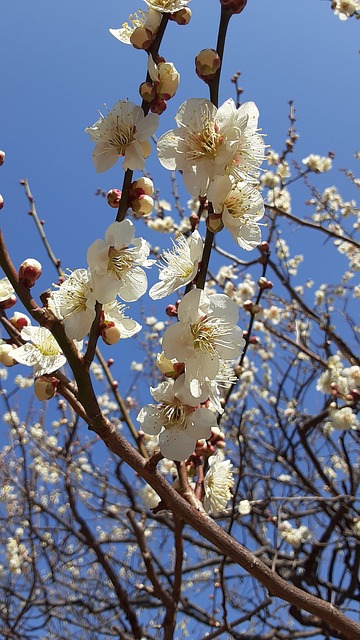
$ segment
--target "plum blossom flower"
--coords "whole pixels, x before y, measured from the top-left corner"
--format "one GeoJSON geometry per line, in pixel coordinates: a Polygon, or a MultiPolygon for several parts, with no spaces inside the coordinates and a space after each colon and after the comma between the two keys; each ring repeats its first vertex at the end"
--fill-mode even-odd
{"type": "Polygon", "coordinates": [[[162,382],[158,387],[150,389],[152,396],[160,404],[150,404],[141,409],[137,417],[143,431],[150,435],[159,435],[159,444],[161,453],[171,460],[185,460],[193,453],[197,439],[208,439],[211,434],[211,427],[216,425],[216,418],[214,413],[207,408],[195,407],[198,403],[197,399],[193,399],[193,405],[184,403],[182,393],[183,375],[174,382],[173,380],[162,382]]]}
{"type": "Polygon", "coordinates": [[[311,537],[309,529],[304,524],[297,528],[294,528],[289,521],[283,521],[280,528],[281,535],[285,541],[296,549],[297,549],[311,537]]]}
{"type": "Polygon", "coordinates": [[[150,8],[162,13],[173,13],[180,10],[185,7],[191,0],[144,0],[149,7],[150,8]]]}
{"type": "Polygon", "coordinates": [[[68,337],[73,340],[82,340],[89,332],[93,321],[95,317],[95,307],[96,299],[94,295],[93,285],[91,275],[89,270],[81,269],[77,269],[65,276],[64,282],[58,287],[56,291],[52,291],[48,300],[48,306],[57,318],[64,321],[64,328],[68,337]]]}
{"type": "Polygon", "coordinates": [[[173,249],[163,251],[161,258],[164,266],[160,269],[159,278],[161,280],[150,289],[149,294],[152,299],[160,299],[172,293],[181,287],[193,281],[197,273],[200,260],[202,256],[203,244],[201,237],[198,231],[194,231],[191,235],[188,241],[184,235],[180,235],[173,243],[173,249]]]}
{"type": "Polygon", "coordinates": [[[0,303],[8,300],[14,293],[14,289],[7,277],[6,277],[0,280],[0,303]]]}
{"type": "Polygon", "coordinates": [[[207,513],[216,513],[222,511],[226,508],[227,504],[231,497],[231,492],[234,482],[231,460],[225,460],[222,453],[218,451],[217,455],[209,457],[209,467],[204,479],[204,508],[207,513]]]}
{"type": "Polygon", "coordinates": [[[358,11],[360,11],[360,0],[333,0],[332,5],[333,11],[334,9],[334,14],[338,16],[340,20],[344,21],[355,14],[358,11]]]}
{"type": "Polygon", "coordinates": [[[222,212],[222,222],[231,234],[236,243],[242,248],[249,251],[253,249],[261,243],[261,233],[258,221],[264,216],[264,205],[262,197],[258,189],[248,183],[241,183],[233,184],[227,176],[217,176],[210,184],[208,195],[208,199],[212,202],[215,212],[222,212]]]}
{"type": "Polygon", "coordinates": [[[129,101],[118,101],[113,108],[106,116],[101,115],[100,119],[92,126],[85,129],[92,141],[96,143],[93,155],[94,164],[97,172],[104,172],[113,166],[120,157],[125,157],[122,166],[124,170],[143,169],[146,157],[150,154],[151,148],[148,140],[154,133],[158,125],[158,115],[152,113],[145,116],[142,108],[129,101]]]}
{"type": "Polygon", "coordinates": [[[242,331],[236,324],[239,313],[237,305],[224,294],[214,294],[210,295],[199,289],[193,289],[185,295],[178,307],[178,322],[170,326],[164,333],[162,346],[165,356],[170,359],[174,358],[179,362],[185,363],[185,379],[193,396],[198,398],[201,393],[201,382],[215,379],[220,369],[222,361],[234,360],[241,354],[245,341],[242,336],[242,331]]]}
{"type": "Polygon", "coordinates": [[[258,110],[254,103],[246,103],[237,109],[233,100],[229,99],[218,109],[207,99],[190,99],[182,104],[176,115],[177,128],[167,132],[159,140],[157,146],[159,160],[164,167],[171,170],[177,169],[183,172],[184,183],[189,193],[195,197],[206,195],[210,179],[217,175],[223,175],[228,172],[238,175],[242,181],[245,175],[250,175],[260,166],[264,152],[264,145],[261,137],[256,132],[258,117],[258,110]]]}
{"type": "Polygon", "coordinates": [[[147,277],[141,266],[150,267],[154,262],[147,259],[150,251],[149,244],[142,238],[134,238],[134,224],[129,220],[112,223],[106,231],[104,240],[98,239],[88,248],[87,258],[93,281],[94,294],[96,299],[103,304],[112,302],[117,295],[126,302],[138,300],[145,292],[147,288],[147,277]]]}
{"type": "Polygon", "coordinates": [[[21,338],[27,341],[23,346],[14,348],[11,354],[12,358],[21,364],[34,367],[34,375],[37,377],[54,372],[65,364],[66,359],[54,337],[49,330],[43,327],[26,326],[21,332],[21,338]]]}
{"type": "Polygon", "coordinates": [[[125,315],[126,305],[120,304],[115,300],[112,302],[104,305],[103,310],[104,321],[108,326],[111,325],[115,327],[118,332],[121,339],[130,338],[141,330],[141,325],[131,318],[125,315]]]}
{"type": "Polygon", "coordinates": [[[136,13],[130,14],[129,19],[130,24],[126,22],[123,23],[121,28],[117,29],[109,29],[110,33],[117,39],[123,43],[131,45],[132,37],[136,29],[143,28],[149,32],[149,35],[156,33],[161,21],[161,14],[153,9],[149,9],[149,11],[144,11],[140,10],[136,13]]]}

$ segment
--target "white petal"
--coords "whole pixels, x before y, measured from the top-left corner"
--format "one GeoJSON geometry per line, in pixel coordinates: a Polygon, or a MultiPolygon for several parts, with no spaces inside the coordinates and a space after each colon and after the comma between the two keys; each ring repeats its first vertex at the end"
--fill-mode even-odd
{"type": "Polygon", "coordinates": [[[195,447],[196,441],[195,439],[187,435],[186,431],[177,429],[166,429],[161,432],[159,438],[159,443],[161,452],[167,459],[179,461],[187,459],[193,452],[195,447]]]}
{"type": "Polygon", "coordinates": [[[119,157],[119,155],[113,145],[106,141],[102,142],[98,142],[95,147],[92,155],[95,166],[97,172],[101,173],[111,168],[115,164],[119,157]]]}
{"type": "Polygon", "coordinates": [[[141,425],[141,429],[146,433],[150,435],[157,435],[160,433],[162,426],[161,414],[158,409],[159,406],[150,404],[142,408],[138,414],[137,419],[141,425]]]}

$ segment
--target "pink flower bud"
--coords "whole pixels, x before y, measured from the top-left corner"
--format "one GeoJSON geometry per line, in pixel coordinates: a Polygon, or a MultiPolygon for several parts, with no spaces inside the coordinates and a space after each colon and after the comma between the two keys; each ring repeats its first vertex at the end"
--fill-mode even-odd
{"type": "Polygon", "coordinates": [[[0,193],[0,211],[4,206],[4,200],[2,195],[0,193]]]}
{"type": "Polygon", "coordinates": [[[167,306],[165,311],[167,316],[172,317],[177,317],[178,313],[176,305],[172,304],[167,305],[167,306]]]}
{"type": "Polygon", "coordinates": [[[139,90],[139,92],[142,99],[146,102],[152,102],[156,96],[156,93],[154,85],[150,82],[144,82],[140,85],[139,90]]]}
{"type": "Polygon", "coordinates": [[[4,164],[5,160],[5,152],[2,150],[0,150],[0,166],[2,166],[4,164]]]}
{"type": "Polygon", "coordinates": [[[110,321],[105,321],[101,327],[101,336],[104,342],[108,345],[113,345],[117,343],[121,338],[121,334],[119,329],[114,322],[110,321]]]}
{"type": "Polygon", "coordinates": [[[107,194],[107,201],[109,205],[113,208],[118,208],[120,201],[122,193],[121,190],[117,189],[111,189],[107,194]]]}
{"type": "Polygon", "coordinates": [[[258,285],[260,289],[270,289],[273,287],[273,283],[265,278],[267,277],[261,276],[258,281],[258,285]]]}
{"type": "Polygon", "coordinates": [[[54,377],[41,376],[41,377],[35,379],[34,384],[34,391],[36,396],[39,401],[45,401],[51,399],[55,395],[57,387],[59,380],[54,377]]]}
{"type": "Polygon", "coordinates": [[[18,363],[11,357],[10,352],[14,350],[14,346],[12,344],[2,343],[4,344],[0,344],[0,363],[7,367],[9,367],[13,366],[18,363]]]}
{"type": "Polygon", "coordinates": [[[22,263],[19,268],[19,280],[25,287],[29,288],[33,287],[36,281],[41,275],[42,271],[42,267],[40,263],[35,259],[29,258],[22,263]]]}
{"type": "Polygon", "coordinates": [[[17,302],[17,300],[16,295],[12,294],[9,298],[0,302],[0,308],[6,310],[12,308],[17,302]]]}
{"type": "Polygon", "coordinates": [[[213,49],[204,49],[196,56],[195,61],[195,66],[196,74],[205,82],[209,82],[213,80],[221,65],[221,60],[217,52],[213,49]]]}
{"type": "Polygon", "coordinates": [[[10,319],[11,324],[20,332],[25,327],[30,325],[31,321],[29,317],[28,317],[24,314],[20,312],[15,312],[13,316],[10,319]]]}
{"type": "Polygon", "coordinates": [[[158,97],[151,103],[151,112],[160,115],[165,111],[167,107],[166,100],[158,97]]]}
{"type": "Polygon", "coordinates": [[[245,7],[247,3],[247,0],[220,0],[222,7],[232,14],[238,14],[242,12],[245,7]]]}
{"type": "Polygon", "coordinates": [[[188,7],[184,7],[181,9],[169,15],[170,20],[174,21],[179,25],[187,25],[190,21],[192,14],[191,9],[187,8],[188,7]]]}

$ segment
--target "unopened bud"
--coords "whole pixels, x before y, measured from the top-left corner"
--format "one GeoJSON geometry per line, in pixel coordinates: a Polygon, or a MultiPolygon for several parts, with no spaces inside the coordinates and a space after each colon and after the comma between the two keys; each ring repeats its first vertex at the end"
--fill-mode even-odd
{"type": "Polygon", "coordinates": [[[139,92],[142,99],[146,102],[152,102],[155,98],[156,97],[156,93],[154,85],[150,82],[143,82],[140,86],[139,88],[139,92]]]}
{"type": "Polygon", "coordinates": [[[160,115],[166,110],[167,106],[166,100],[162,98],[158,97],[151,103],[151,106],[150,108],[152,113],[154,113],[158,115],[160,115]]]}
{"type": "Polygon", "coordinates": [[[144,177],[139,178],[131,183],[129,194],[130,194],[130,198],[133,197],[138,197],[145,194],[145,195],[152,196],[154,192],[154,184],[150,178],[144,176],[144,177]]]}
{"type": "Polygon", "coordinates": [[[12,294],[9,298],[5,299],[0,302],[0,309],[6,310],[12,308],[17,302],[17,298],[15,294],[12,294]]]}
{"type": "Polygon", "coordinates": [[[118,208],[120,201],[122,193],[121,190],[117,189],[111,189],[107,194],[107,201],[109,205],[113,208],[118,208]]]}
{"type": "Polygon", "coordinates": [[[247,3],[247,0],[220,0],[222,7],[232,14],[238,14],[242,12],[245,7],[247,3]]]}
{"type": "Polygon", "coordinates": [[[2,195],[0,193],[0,211],[4,206],[4,200],[2,195]]]}
{"type": "Polygon", "coordinates": [[[252,300],[248,299],[249,300],[244,301],[243,306],[243,308],[245,311],[252,312],[254,306],[254,302],[253,304],[252,300]]]}
{"type": "Polygon", "coordinates": [[[29,288],[33,287],[36,281],[41,275],[42,271],[42,267],[40,263],[35,259],[29,258],[22,263],[19,268],[19,280],[25,287],[29,288]]]}
{"type": "Polygon", "coordinates": [[[169,15],[170,20],[174,21],[179,25],[186,25],[190,22],[192,14],[191,9],[187,8],[188,7],[184,7],[181,9],[169,15]]]}
{"type": "Polygon", "coordinates": [[[172,304],[167,305],[167,306],[165,311],[167,316],[172,317],[177,317],[178,313],[176,305],[172,304]]]}
{"type": "Polygon", "coordinates": [[[174,63],[168,62],[162,62],[157,64],[157,69],[158,79],[155,83],[155,87],[157,96],[165,100],[168,100],[174,96],[178,88],[179,83],[180,79],[180,75],[173,64],[174,63]]]}
{"type": "Polygon", "coordinates": [[[34,384],[34,391],[36,396],[39,401],[45,401],[51,399],[55,395],[57,387],[59,380],[54,377],[41,376],[41,377],[35,379],[34,384]]]}
{"type": "Polygon", "coordinates": [[[222,219],[222,214],[220,213],[211,213],[213,214],[209,214],[206,220],[206,225],[209,230],[213,233],[217,233],[221,231],[224,227],[224,226],[222,219]]]}
{"type": "Polygon", "coordinates": [[[258,285],[260,289],[272,289],[273,285],[274,284],[265,277],[263,276],[261,277],[260,277],[258,281],[258,285]]]}
{"type": "Polygon", "coordinates": [[[221,65],[221,60],[217,52],[213,49],[204,49],[196,56],[195,61],[195,66],[196,74],[205,82],[210,82],[215,76],[221,65]]]}
{"type": "Polygon", "coordinates": [[[14,350],[14,346],[10,344],[4,343],[0,345],[0,363],[7,367],[9,367],[13,366],[18,363],[13,359],[10,354],[14,350]]]}
{"type": "Polygon", "coordinates": [[[130,41],[134,48],[138,49],[147,50],[150,46],[154,38],[154,35],[151,30],[143,26],[136,28],[133,32],[130,37],[130,41]]]}
{"type": "Polygon", "coordinates": [[[262,253],[266,253],[266,255],[269,251],[269,243],[266,241],[262,241],[264,242],[261,242],[258,248],[262,253]]]}
{"type": "Polygon", "coordinates": [[[24,314],[20,312],[15,312],[13,316],[10,319],[11,324],[20,332],[24,327],[29,326],[31,325],[31,321],[29,317],[24,314]]]}
{"type": "Polygon", "coordinates": [[[0,150],[0,166],[2,166],[4,164],[5,160],[5,152],[2,150],[0,150]]]}
{"type": "Polygon", "coordinates": [[[136,213],[146,216],[150,214],[154,206],[154,202],[151,196],[144,194],[131,201],[131,209],[136,213]]]}
{"type": "Polygon", "coordinates": [[[104,342],[108,345],[114,345],[119,341],[121,337],[121,333],[117,325],[112,321],[108,321],[103,324],[101,328],[101,336],[104,342]]]}

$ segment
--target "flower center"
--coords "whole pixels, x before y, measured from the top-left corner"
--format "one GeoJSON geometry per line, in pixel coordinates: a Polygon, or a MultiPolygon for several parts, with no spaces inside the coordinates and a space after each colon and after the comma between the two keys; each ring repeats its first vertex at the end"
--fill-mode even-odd
{"type": "Polygon", "coordinates": [[[123,275],[130,271],[136,258],[134,254],[136,248],[124,248],[116,250],[114,246],[110,246],[108,253],[109,259],[107,267],[107,271],[109,275],[115,275],[119,281],[122,279],[123,275]]]}
{"type": "Polygon", "coordinates": [[[186,280],[191,276],[194,270],[194,264],[191,260],[189,246],[184,236],[179,236],[176,242],[173,242],[173,249],[169,250],[164,250],[162,256],[163,263],[165,264],[165,272],[168,272],[168,275],[180,278],[186,280]]]}
{"type": "Polygon", "coordinates": [[[188,159],[194,161],[206,158],[214,160],[223,141],[223,136],[219,133],[215,124],[211,119],[207,109],[201,115],[202,127],[200,131],[190,129],[184,136],[189,148],[187,152],[188,159]]]}
{"type": "Polygon", "coordinates": [[[164,420],[164,424],[163,425],[165,429],[169,429],[174,428],[182,430],[186,430],[187,419],[187,415],[186,408],[175,400],[171,403],[163,403],[161,410],[161,413],[164,420]]]}
{"type": "Polygon", "coordinates": [[[61,353],[59,346],[55,340],[52,335],[43,338],[40,342],[33,342],[34,346],[38,349],[43,356],[53,356],[60,355],[61,353]]]}
{"type": "Polygon", "coordinates": [[[217,352],[217,347],[222,346],[229,346],[229,343],[222,338],[223,336],[230,335],[231,328],[229,323],[219,318],[209,318],[205,316],[197,323],[190,326],[194,341],[194,349],[199,350],[212,356],[214,356],[217,352]]]}

